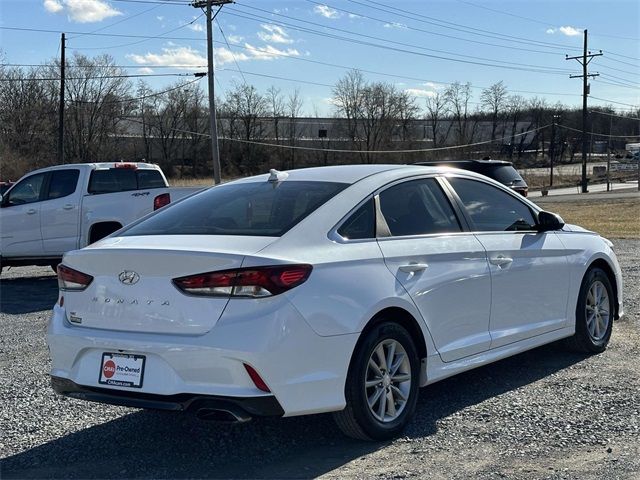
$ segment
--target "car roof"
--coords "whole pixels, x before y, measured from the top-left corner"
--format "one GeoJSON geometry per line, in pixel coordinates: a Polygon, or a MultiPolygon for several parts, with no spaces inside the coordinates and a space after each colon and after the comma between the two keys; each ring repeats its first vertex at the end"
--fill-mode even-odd
{"type": "Polygon", "coordinates": [[[504,165],[513,166],[512,162],[507,161],[503,160],[492,160],[490,159],[486,160],[470,159],[465,160],[448,160],[434,161],[416,162],[415,165],[426,165],[431,166],[444,165],[469,166],[473,165],[478,166],[495,166],[504,165]]]}
{"type": "MultiPolygon", "coordinates": [[[[306,168],[290,170],[285,171],[288,175],[286,180],[301,181],[315,181],[336,182],[352,184],[370,176],[387,172],[398,171],[408,171],[412,169],[422,173],[435,173],[445,171],[440,167],[425,167],[410,165],[400,165],[377,164],[373,165],[349,165],[329,166],[306,168]]],[[[233,183],[256,182],[267,181],[271,175],[264,174],[245,178],[234,181],[233,183]]]]}

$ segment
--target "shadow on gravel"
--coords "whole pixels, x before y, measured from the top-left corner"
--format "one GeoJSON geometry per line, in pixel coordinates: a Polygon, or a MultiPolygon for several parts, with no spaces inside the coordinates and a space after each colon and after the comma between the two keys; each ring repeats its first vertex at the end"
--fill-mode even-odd
{"type": "MultiPolygon", "coordinates": [[[[304,478],[315,477],[331,471],[357,458],[383,448],[386,444],[353,441],[342,436],[334,425],[330,415],[277,419],[260,419],[241,425],[226,425],[202,422],[185,414],[145,411],[137,411],[118,419],[73,433],[2,460],[2,478],[120,478],[124,477],[163,478],[304,478]]],[[[553,344],[457,376],[422,389],[415,419],[406,432],[410,438],[422,438],[436,434],[438,421],[468,407],[535,381],[583,360],[584,356],[564,352],[553,344]]],[[[479,421],[490,421],[495,412],[479,412],[479,421]]],[[[366,477],[374,473],[363,471],[361,476],[366,477]]],[[[100,409],[101,405],[96,404],[91,408],[100,409]]]]}
{"type": "Polygon", "coordinates": [[[57,301],[58,290],[57,277],[50,275],[45,276],[12,278],[7,278],[0,280],[0,313],[11,314],[23,314],[46,310],[50,310],[57,301]]]}

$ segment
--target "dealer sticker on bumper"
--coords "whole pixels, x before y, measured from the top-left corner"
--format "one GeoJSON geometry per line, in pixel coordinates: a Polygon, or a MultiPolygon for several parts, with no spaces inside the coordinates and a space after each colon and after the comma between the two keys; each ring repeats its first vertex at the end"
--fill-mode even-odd
{"type": "Polygon", "coordinates": [[[114,386],[141,388],[144,376],[145,356],[139,355],[112,353],[106,352],[102,354],[102,358],[99,379],[99,383],[114,386]]]}

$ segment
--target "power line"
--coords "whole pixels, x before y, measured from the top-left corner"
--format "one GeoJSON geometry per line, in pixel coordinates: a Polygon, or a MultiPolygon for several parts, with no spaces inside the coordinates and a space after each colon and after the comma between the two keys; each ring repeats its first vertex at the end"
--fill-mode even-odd
{"type": "MultiPolygon", "coordinates": [[[[177,90],[181,89],[199,81],[205,76],[203,74],[197,78],[188,82],[182,84],[159,92],[155,92],[151,94],[137,97],[105,102],[99,102],[103,105],[113,104],[128,103],[158,96],[177,90]]],[[[92,101],[78,100],[71,100],[71,102],[76,103],[86,103],[90,104],[97,103],[92,101]]]]}
{"type": "Polygon", "coordinates": [[[173,29],[167,31],[163,33],[158,34],[154,36],[150,36],[138,41],[115,45],[98,47],[75,47],[76,50],[101,50],[113,48],[120,48],[139,44],[144,43],[150,40],[162,38],[167,39],[177,39],[177,37],[167,37],[167,35],[171,33],[191,25],[200,19],[205,14],[202,14],[195,18],[191,21],[181,25],[173,29]]]}
{"type": "MultiPolygon", "coordinates": [[[[278,144],[231,138],[221,138],[224,140],[234,142],[259,145],[278,148],[287,149],[333,153],[378,154],[423,153],[424,152],[448,150],[452,150],[492,143],[499,141],[508,140],[533,133],[549,127],[550,124],[541,127],[491,140],[477,142],[461,145],[423,149],[393,150],[361,150],[339,149],[328,149],[278,144]]],[[[209,137],[209,134],[174,128],[168,128],[170,130],[193,135],[209,137]]],[[[143,122],[129,118],[128,120],[132,122],[142,124],[143,122]]]]}
{"type": "MultiPolygon", "coordinates": [[[[387,39],[360,34],[357,36],[370,37],[386,43],[380,44],[333,34],[330,34],[280,21],[274,21],[268,18],[252,14],[241,14],[228,12],[224,14],[257,22],[268,21],[272,24],[286,27],[296,30],[327,38],[331,38],[351,43],[373,47],[401,53],[405,53],[422,57],[431,58],[467,64],[512,70],[516,70],[557,75],[564,75],[569,71],[562,69],[551,69],[547,67],[534,65],[518,64],[500,61],[506,65],[497,65],[484,62],[467,60],[453,58],[419,52],[390,46],[389,43],[401,43],[390,41],[387,39]]],[[[414,47],[423,50],[430,50],[420,46],[414,47]]],[[[333,27],[323,27],[329,29],[333,27]]]]}
{"type": "Polygon", "coordinates": [[[218,27],[229,50],[232,56],[234,62],[236,66],[242,77],[244,84],[247,85],[247,82],[243,72],[242,71],[237,60],[235,55],[231,49],[231,48],[224,32],[219,22],[215,22],[218,27]]]}
{"type": "Polygon", "coordinates": [[[477,28],[428,16],[396,7],[391,8],[387,5],[373,0],[365,0],[369,3],[366,4],[356,0],[346,0],[351,3],[358,4],[370,8],[375,4],[377,9],[385,12],[391,14],[416,21],[436,25],[445,28],[461,31],[468,34],[499,39],[503,41],[511,41],[511,42],[564,50],[570,49],[579,50],[578,48],[569,45],[546,42],[501,33],[477,28]]]}
{"type": "Polygon", "coordinates": [[[590,96],[591,98],[602,101],[611,103],[623,105],[635,108],[638,108],[638,104],[630,104],[612,100],[601,98],[593,96],[590,96]]]}
{"type": "MultiPolygon", "coordinates": [[[[88,77],[73,77],[75,78],[66,77],[66,80],[79,80],[102,79],[132,78],[151,77],[161,77],[176,76],[180,77],[185,76],[191,76],[192,74],[167,73],[165,74],[142,74],[120,75],[111,75],[88,77]]],[[[58,81],[61,79],[59,77],[47,78],[30,78],[25,77],[21,78],[0,78],[0,81],[58,81]]]]}
{"type": "Polygon", "coordinates": [[[593,113],[606,116],[612,117],[616,117],[631,120],[640,120],[640,117],[635,117],[616,114],[611,113],[597,110],[590,110],[589,114],[590,113],[593,113]]]}
{"type": "MultiPolygon", "coordinates": [[[[474,59],[474,61],[481,60],[487,62],[502,63],[508,65],[512,68],[513,62],[456,53],[448,51],[428,48],[418,45],[395,41],[380,37],[360,33],[356,33],[350,30],[334,27],[327,26],[319,23],[300,19],[279,13],[274,13],[260,8],[241,4],[237,4],[240,6],[265,13],[294,20],[303,23],[309,24],[323,28],[373,40],[375,40],[398,45],[402,47],[407,47],[416,48],[422,50],[474,59]]],[[[516,64],[518,65],[538,69],[551,70],[565,73],[569,70],[559,68],[527,64],[516,64]]],[[[457,61],[465,63],[470,62],[441,56],[431,55],[431,58],[435,58],[452,61],[457,61]]],[[[254,14],[250,14],[268,21],[275,23],[270,19],[254,14]]],[[[316,2],[313,0],[306,0],[307,2],[320,5],[328,5],[316,2]]],[[[311,33],[318,33],[325,34],[316,30],[306,29],[311,33]]],[[[474,64],[483,64],[481,61],[474,64]]],[[[295,27],[293,26],[289,24],[290,27],[295,27]]],[[[340,38],[345,40],[345,37],[340,38]]]]}
{"type": "MultiPolygon", "coordinates": [[[[604,134],[592,132],[586,132],[587,135],[592,135],[601,137],[614,138],[640,138],[640,135],[616,135],[604,134]]],[[[571,131],[582,133],[582,130],[577,129],[563,125],[559,124],[557,124],[557,126],[571,131]]]]}
{"type": "MultiPolygon", "coordinates": [[[[449,34],[427,30],[403,24],[403,28],[424,33],[472,43],[491,46],[513,50],[513,45],[503,45],[465,38],[449,34]]],[[[389,25],[389,19],[383,19],[341,8],[310,0],[306,0],[317,5],[323,5],[338,11],[364,18],[380,22],[389,25]]],[[[555,52],[522,48],[518,50],[537,53],[557,55],[555,52]]]]}
{"type": "MultiPolygon", "coordinates": [[[[90,32],[88,32],[89,34],[98,32],[130,20],[137,17],[161,7],[161,5],[157,5],[149,8],[138,13],[124,18],[120,20],[105,26],[101,27],[90,32]]],[[[79,38],[85,34],[81,34],[74,37],[71,37],[67,40],[71,40],[75,38],[79,38]]]]}

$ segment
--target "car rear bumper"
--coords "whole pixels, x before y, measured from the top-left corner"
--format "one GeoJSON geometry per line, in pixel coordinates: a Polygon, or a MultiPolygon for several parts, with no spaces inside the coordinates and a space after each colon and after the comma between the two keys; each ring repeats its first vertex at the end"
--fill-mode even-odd
{"type": "Polygon", "coordinates": [[[68,322],[66,309],[56,304],[48,326],[47,341],[52,362],[50,376],[76,384],[78,388],[64,387],[77,398],[134,406],[183,410],[195,399],[220,399],[242,403],[249,399],[264,398],[267,403],[275,400],[283,412],[278,415],[289,416],[341,410],[345,405],[344,388],[349,362],[359,334],[352,334],[322,337],[315,333],[299,313],[283,295],[267,299],[230,301],[223,315],[209,332],[202,335],[155,334],[144,332],[127,332],[86,327],[68,322]],[[138,388],[106,385],[99,382],[103,353],[142,355],[145,359],[142,385],[138,388]],[[244,366],[251,366],[265,382],[270,392],[259,390],[244,366]],[[258,309],[255,302],[261,302],[258,309]]]}
{"type": "Polygon", "coordinates": [[[229,411],[248,419],[254,416],[282,416],[285,412],[274,396],[263,396],[239,398],[208,395],[185,394],[161,395],[138,392],[83,386],[77,384],[71,380],[53,376],[51,380],[52,387],[57,394],[73,398],[115,405],[177,411],[191,411],[196,412],[203,409],[220,410],[229,411]]]}

